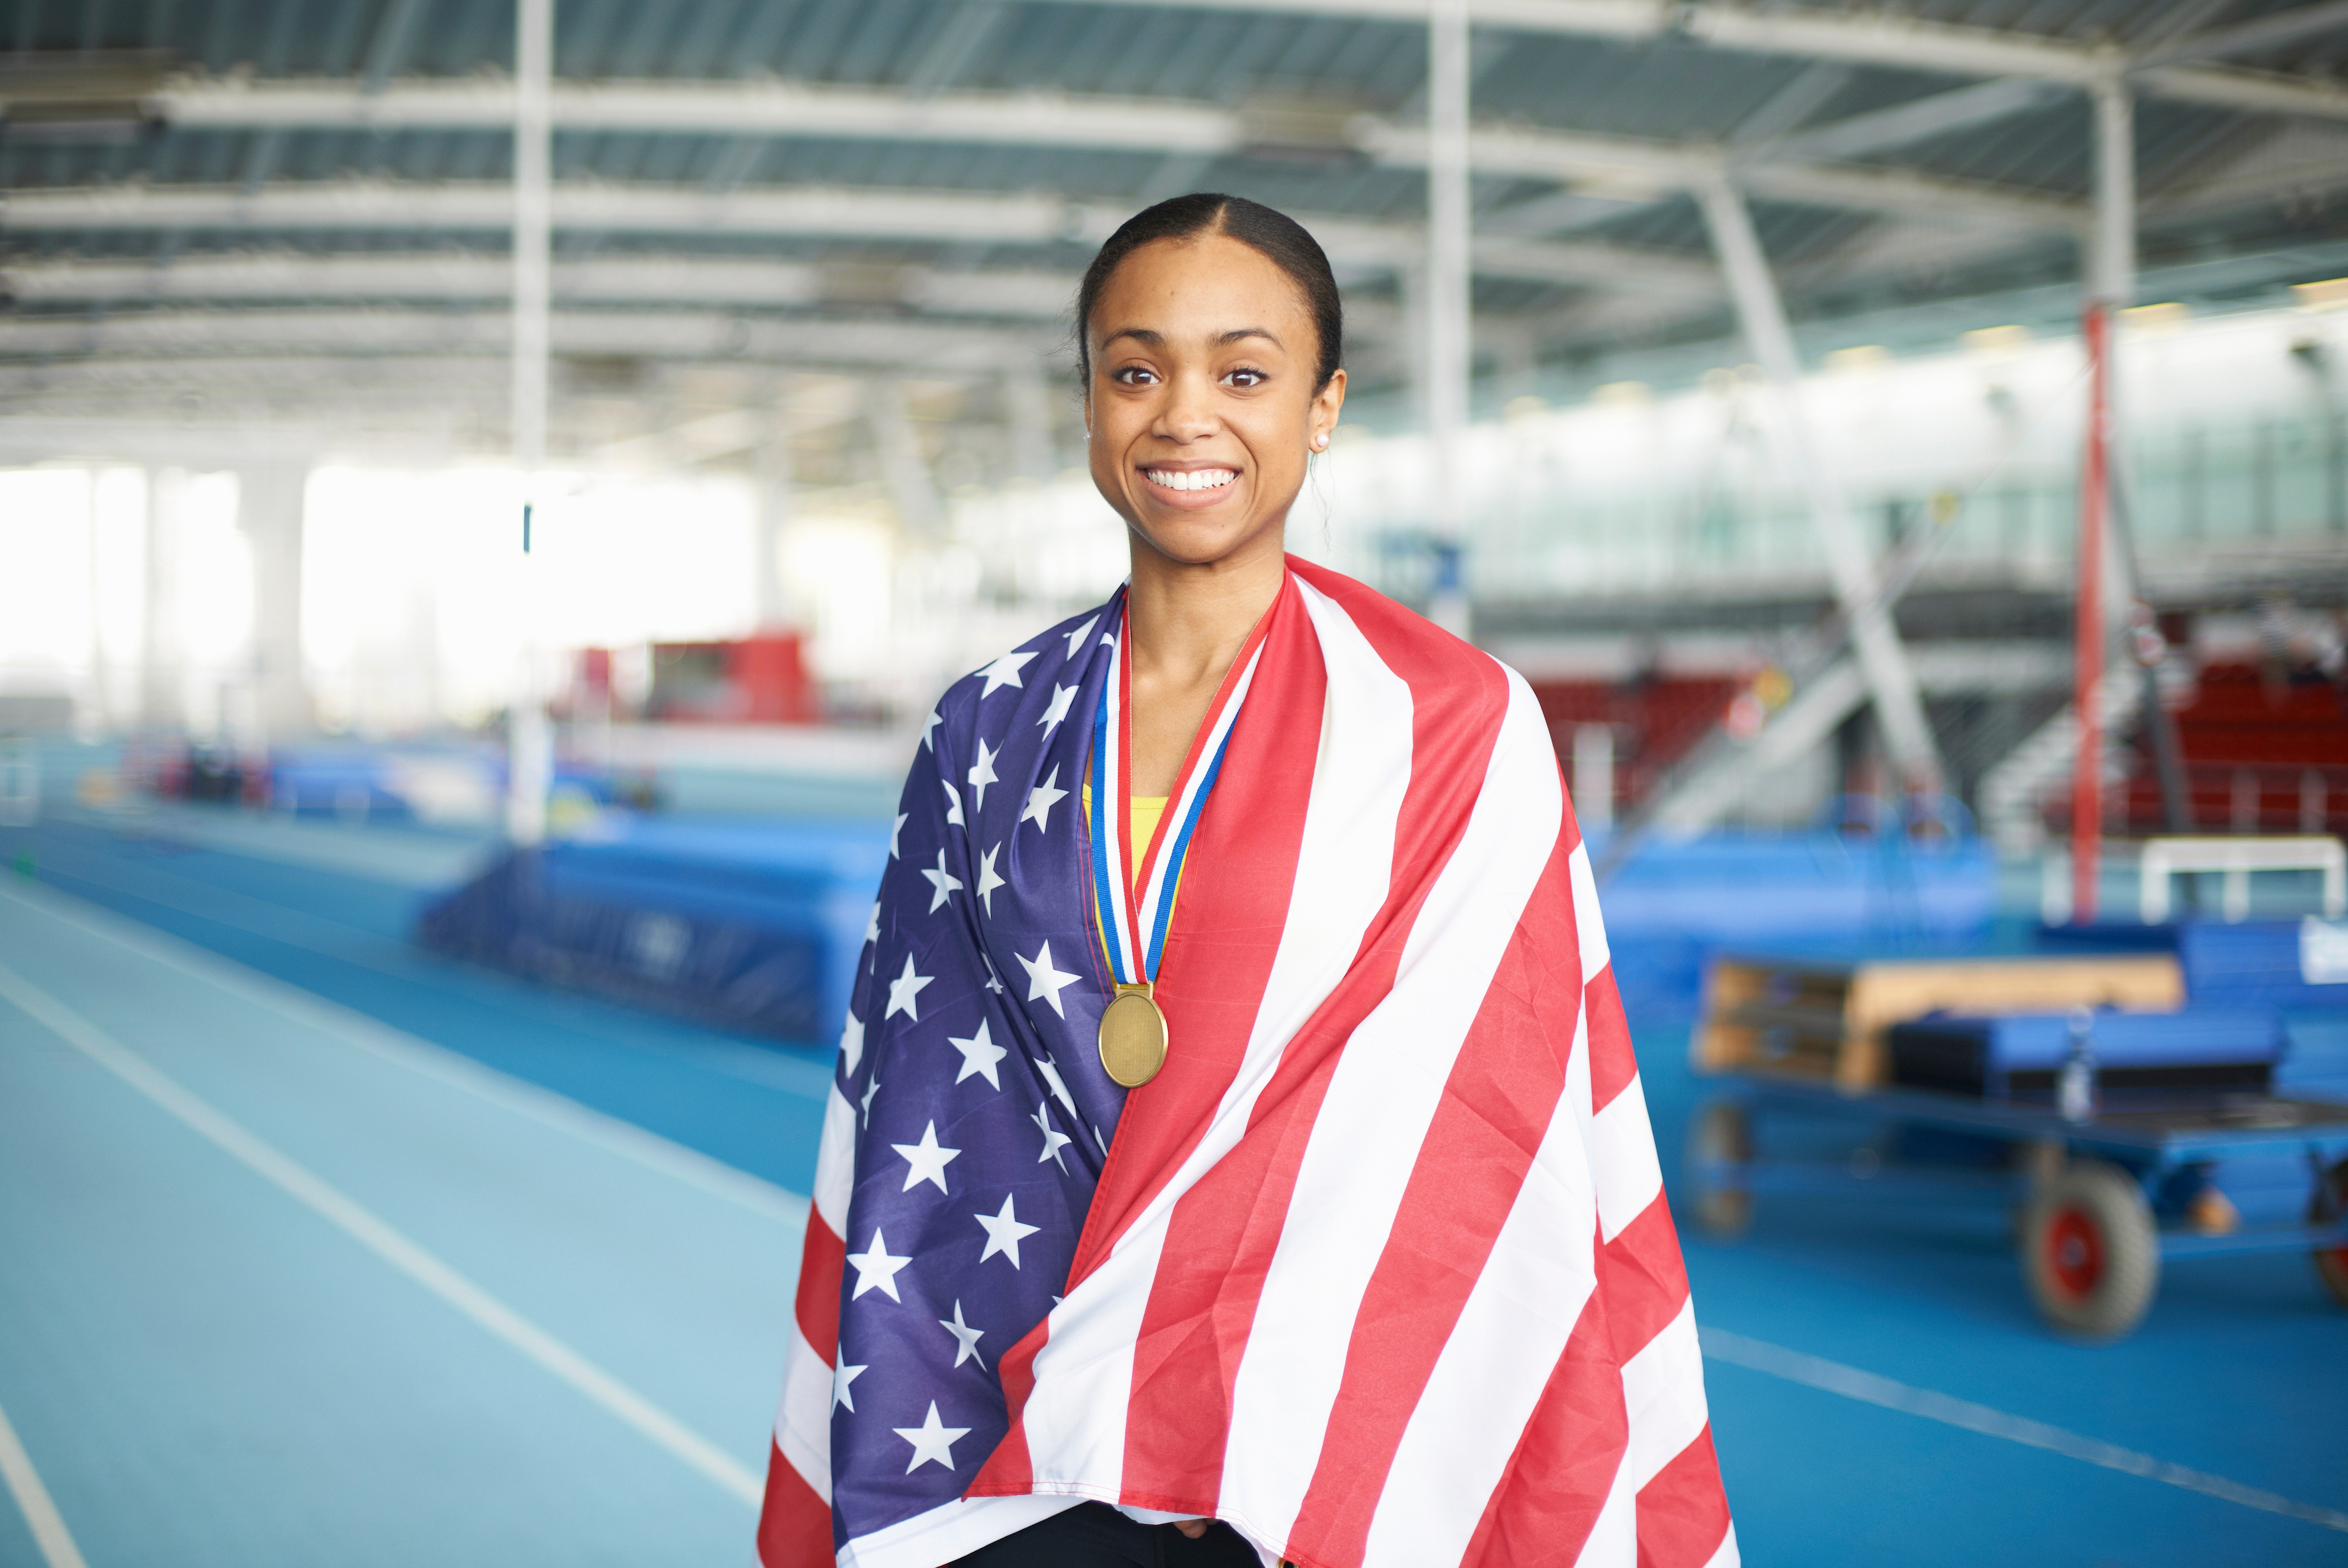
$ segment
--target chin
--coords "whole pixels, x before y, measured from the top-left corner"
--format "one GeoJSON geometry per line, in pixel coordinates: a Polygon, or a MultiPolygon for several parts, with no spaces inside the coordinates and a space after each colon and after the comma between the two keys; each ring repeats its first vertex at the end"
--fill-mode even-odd
{"type": "Polygon", "coordinates": [[[1144,531],[1150,544],[1168,558],[1187,565],[1208,565],[1233,555],[1262,531],[1244,518],[1224,521],[1187,515],[1175,518],[1156,520],[1144,531]]]}

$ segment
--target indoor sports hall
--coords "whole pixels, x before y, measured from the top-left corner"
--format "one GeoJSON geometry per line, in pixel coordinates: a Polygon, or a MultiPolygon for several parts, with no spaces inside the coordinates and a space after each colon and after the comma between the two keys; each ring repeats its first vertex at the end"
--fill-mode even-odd
{"type": "MultiPolygon", "coordinates": [[[[945,781],[969,863],[912,866],[958,692],[1053,707],[1021,743],[1084,747],[1096,716],[1045,678],[1129,573],[1128,525],[1105,497],[1077,288],[1120,225],[1174,196],[1226,191],[1295,219],[1344,299],[1344,404],[1286,518],[1285,547],[1499,660],[1568,796],[1583,978],[1618,997],[1688,1291],[1707,1434],[1735,1527],[1715,1563],[2157,1565],[2348,1562],[2348,8],[2329,0],[0,0],[0,1566],[914,1564],[840,1511],[836,1541],[775,1544],[808,1301],[853,1315],[899,1295],[880,1238],[803,1289],[842,1153],[874,1120],[892,1018],[938,1002],[877,971],[899,880],[926,916],[1010,889],[973,828],[1087,833],[1110,771],[994,786],[991,750],[945,781]]],[[[1474,1538],[1463,1563],[1679,1561],[1568,1519],[1474,1538]]],[[[1043,1170],[1116,1160],[1044,1057],[1043,1170]]],[[[1011,1333],[971,1336],[958,1299],[932,1349],[1023,1398],[1011,1333]]],[[[989,1456],[936,1447],[937,1404],[904,1416],[911,1477],[959,1489],[989,1456]]],[[[1308,1568],[1419,1561],[1377,1534],[1345,1551],[1285,1540],[1308,1568]]],[[[1064,1022],[1059,993],[989,959],[1004,1004],[1064,1022]]],[[[835,1432],[860,1393],[842,1332],[820,1355],[835,1432]]],[[[1004,1055],[956,1038],[950,1088],[1004,1055]]]]}

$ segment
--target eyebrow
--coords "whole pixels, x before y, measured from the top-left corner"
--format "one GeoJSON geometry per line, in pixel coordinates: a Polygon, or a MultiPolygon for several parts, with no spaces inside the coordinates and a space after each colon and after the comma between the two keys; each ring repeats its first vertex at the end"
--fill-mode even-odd
{"type": "MultiPolygon", "coordinates": [[[[1213,346],[1225,346],[1252,337],[1262,337],[1277,346],[1285,347],[1279,335],[1263,326],[1246,326],[1228,330],[1215,335],[1211,340],[1213,346]]],[[[1165,342],[1163,335],[1154,330],[1138,326],[1122,328],[1107,335],[1102,341],[1103,350],[1119,338],[1130,337],[1148,346],[1163,348],[1165,342]]]]}

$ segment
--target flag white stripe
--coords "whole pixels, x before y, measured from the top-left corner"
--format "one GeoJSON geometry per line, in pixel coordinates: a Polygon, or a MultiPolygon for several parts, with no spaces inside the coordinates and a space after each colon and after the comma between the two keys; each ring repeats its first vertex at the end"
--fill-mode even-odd
{"type": "Polygon", "coordinates": [[[1622,1365],[1622,1375],[1630,1430],[1625,1462],[1633,1491],[1642,1488],[1702,1434],[1707,1420],[1698,1336],[1691,1301],[1684,1301],[1674,1318],[1622,1365]]]}
{"type": "Polygon", "coordinates": [[[1635,1568],[1638,1556],[1636,1506],[1636,1489],[1631,1485],[1627,1453],[1619,1465],[1599,1515],[1576,1558],[1576,1568],[1635,1568]]]}
{"type": "Polygon", "coordinates": [[[1409,687],[1383,665],[1348,616],[1319,592],[1299,582],[1329,674],[1318,751],[1289,911],[1242,1064],[1191,1155],[1119,1239],[1110,1257],[1053,1313],[1050,1340],[1035,1363],[1035,1385],[1024,1416],[1035,1476],[1069,1483],[1121,1486],[1126,1409],[1131,1389],[1133,1356],[1174,1205],[1239,1140],[1289,1041],[1342,979],[1386,894],[1395,827],[1409,779],[1412,706],[1409,687]]]}
{"type": "Polygon", "coordinates": [[[1526,853],[1526,845],[1553,842],[1561,822],[1562,800],[1550,739],[1530,690],[1514,686],[1468,824],[1416,914],[1391,990],[1350,1035],[1310,1135],[1236,1379],[1222,1501],[1280,1542],[1290,1535],[1313,1474],[1342,1381],[1361,1300],[1385,1247],[1453,1066],[1544,868],[1544,857],[1526,853]]]}
{"type": "Polygon", "coordinates": [[[855,1107],[840,1091],[836,1078],[828,1097],[824,1122],[820,1132],[813,1198],[815,1212],[836,1237],[845,1238],[853,1186],[857,1116],[855,1107]]]}
{"type": "Polygon", "coordinates": [[[1585,843],[1577,843],[1568,859],[1577,933],[1585,985],[1594,979],[1612,959],[1599,902],[1593,870],[1585,843]]]}
{"type": "Polygon", "coordinates": [[[829,1440],[833,1371],[824,1357],[816,1352],[795,1322],[788,1348],[783,1389],[775,1421],[774,1441],[786,1460],[827,1504],[830,1501],[829,1440]]]}
{"type": "Polygon", "coordinates": [[[1028,1495],[1006,1497],[963,1498],[850,1541],[837,1554],[839,1568],[937,1568],[1085,1501],[1082,1497],[1068,1495],[1028,1495]]]}
{"type": "Polygon", "coordinates": [[[1591,1118],[1590,1160],[1597,1187],[1601,1241],[1610,1243],[1656,1200],[1662,1192],[1662,1177],[1644,1103],[1642,1080],[1636,1074],[1606,1107],[1591,1118]]]}
{"type": "Polygon", "coordinates": [[[1596,1198],[1574,1101],[1588,1102],[1587,1025],[1578,1023],[1562,1095],[1513,1204],[1405,1429],[1368,1534],[1364,1568],[1459,1562],[1539,1400],[1595,1284],[1596,1198]]]}

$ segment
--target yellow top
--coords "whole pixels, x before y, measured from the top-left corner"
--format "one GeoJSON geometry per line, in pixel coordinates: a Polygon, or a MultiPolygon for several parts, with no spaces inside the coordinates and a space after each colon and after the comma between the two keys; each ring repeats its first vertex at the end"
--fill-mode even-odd
{"type": "MultiPolygon", "coordinates": [[[[1129,801],[1130,829],[1136,857],[1147,848],[1151,835],[1155,832],[1169,802],[1169,797],[1130,797],[1129,801]]],[[[1092,799],[1088,783],[1082,788],[1082,801],[1088,821],[1091,816],[1092,799]]],[[[1133,872],[1138,885],[1138,865],[1133,872]]]]}

